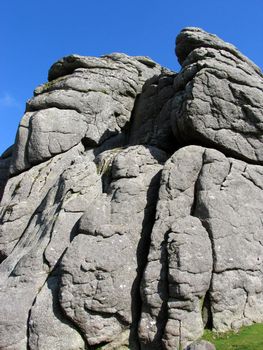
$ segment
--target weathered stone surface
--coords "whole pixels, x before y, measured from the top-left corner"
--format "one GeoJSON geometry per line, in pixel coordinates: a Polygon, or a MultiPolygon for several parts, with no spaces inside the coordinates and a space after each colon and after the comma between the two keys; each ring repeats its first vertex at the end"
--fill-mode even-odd
{"type": "Polygon", "coordinates": [[[1,159],[0,157],[0,198],[1,200],[4,190],[5,186],[9,176],[9,170],[11,159],[11,157],[9,157],[5,159],[1,159]]]}
{"type": "Polygon", "coordinates": [[[133,113],[134,117],[130,134],[129,143],[134,144],[141,144],[152,145],[172,153],[175,149],[175,144],[170,122],[171,106],[171,98],[174,94],[173,83],[175,75],[176,74],[168,71],[147,81],[147,82],[143,87],[142,92],[136,101],[133,113]]]}
{"type": "Polygon", "coordinates": [[[55,276],[49,278],[44,286],[39,293],[31,310],[29,322],[29,350],[36,350],[65,349],[74,350],[85,350],[85,344],[81,336],[72,326],[67,319],[65,319],[61,312],[58,301],[58,284],[57,277],[55,276]]]}
{"type": "Polygon", "coordinates": [[[224,331],[257,322],[262,322],[262,258],[263,254],[262,239],[262,178],[262,166],[251,165],[244,162],[226,157],[220,152],[195,146],[189,146],[178,151],[166,164],[163,171],[155,224],[152,234],[152,243],[142,286],[142,296],[144,301],[142,317],[140,323],[140,334],[143,347],[151,349],[160,347],[161,337],[167,350],[186,346],[187,342],[195,339],[202,334],[202,304],[207,291],[210,302],[213,328],[219,331],[224,331]],[[200,240],[201,250],[191,235],[188,222],[200,240]],[[199,298],[199,304],[193,304],[193,295],[199,298]],[[212,252],[209,248],[208,236],[211,240],[212,252]],[[187,311],[179,323],[180,315],[187,311]],[[205,232],[207,239],[207,246],[205,246],[205,232]],[[199,269],[198,274],[192,268],[199,269]],[[188,279],[187,274],[194,274],[188,279]],[[213,256],[213,273],[211,267],[213,256]],[[198,222],[202,229],[198,229],[198,222]],[[186,237],[182,232],[187,232],[186,237]],[[190,313],[195,312],[195,316],[190,313]]]}
{"type": "Polygon", "coordinates": [[[14,146],[11,146],[1,155],[0,160],[0,199],[1,201],[2,197],[6,183],[9,177],[9,169],[12,155],[13,147],[14,146]]]}
{"type": "Polygon", "coordinates": [[[0,348],[4,350],[10,349],[19,350],[27,349],[27,328],[28,314],[36,295],[43,285],[48,273],[48,267],[43,261],[41,254],[39,254],[39,250],[43,249],[43,242],[39,242],[38,246],[34,245],[33,249],[26,253],[22,257],[19,253],[6,259],[1,265],[0,272],[1,285],[0,286],[0,298],[1,302],[0,307],[0,348]]]}
{"type": "Polygon", "coordinates": [[[122,132],[129,123],[136,95],[140,92],[145,81],[155,75],[160,75],[163,70],[161,66],[146,57],[130,57],[123,54],[112,54],[102,58],[75,56],[66,57],[56,63],[51,67],[49,75],[50,82],[39,87],[35,91],[35,97],[27,102],[27,111],[22,120],[18,131],[12,164],[10,170],[12,174],[20,172],[57,154],[68,150],[83,140],[86,145],[93,147],[122,132]]]}
{"type": "Polygon", "coordinates": [[[82,331],[89,345],[112,341],[121,333],[134,324],[138,316],[137,303],[139,302],[137,293],[138,289],[138,278],[142,271],[143,264],[147,256],[147,243],[151,231],[153,214],[155,206],[158,182],[158,175],[166,158],[165,153],[153,148],[146,148],[142,146],[135,146],[119,151],[112,163],[107,165],[111,173],[112,181],[105,194],[85,213],[81,220],[79,229],[80,233],[73,241],[62,261],[62,281],[60,299],[61,305],[65,313],[82,331]]]}
{"type": "Polygon", "coordinates": [[[44,159],[48,159],[52,156],[66,151],[79,143],[84,136],[87,125],[83,116],[75,111],[65,110],[60,110],[56,108],[51,108],[46,110],[37,112],[31,117],[31,133],[28,145],[28,159],[31,164],[40,162],[44,159]]]}
{"type": "MultiPolygon", "coordinates": [[[[108,55],[102,56],[101,58],[93,57],[89,57],[77,55],[73,55],[67,56],[54,63],[50,69],[48,75],[48,80],[51,81],[66,75],[73,73],[78,68],[93,69],[100,68],[104,74],[103,70],[108,73],[104,75],[109,75],[112,73],[116,73],[117,76],[121,77],[120,68],[133,71],[133,67],[137,69],[139,73],[139,79],[143,83],[147,79],[152,77],[152,73],[151,69],[155,69],[159,72],[160,66],[150,58],[145,56],[136,56],[132,57],[121,53],[113,53],[108,55]],[[115,66],[111,66],[112,62],[116,64],[115,66]]],[[[133,78],[130,78],[131,83],[132,82],[133,78]]]]}
{"type": "MultiPolygon", "coordinates": [[[[3,229],[1,238],[3,241],[1,255],[5,259],[0,266],[0,335],[0,347],[7,350],[9,345],[15,349],[26,349],[27,343],[27,326],[30,311],[36,297],[41,290],[49,274],[62,256],[73,237],[75,224],[89,205],[102,190],[100,179],[96,171],[96,167],[92,160],[92,155],[82,153],[84,149],[77,146],[66,153],[53,158],[49,161],[32,168],[27,172],[30,174],[21,174],[11,179],[10,190],[6,188],[6,192],[3,197],[3,202],[7,204],[3,207],[5,224],[1,225],[3,229]],[[9,336],[15,331],[15,337],[9,336]],[[16,208],[16,204],[20,209],[16,208]]],[[[36,320],[38,325],[42,321],[36,320]]],[[[70,336],[72,329],[68,330],[70,336]]]]}
{"type": "Polygon", "coordinates": [[[224,41],[215,35],[208,33],[203,30],[199,28],[193,27],[185,27],[176,38],[176,54],[180,63],[183,64],[188,55],[195,49],[202,47],[214,48],[218,50],[223,50],[232,54],[242,61],[252,66],[256,73],[261,75],[261,71],[259,67],[258,67],[250,60],[245,56],[239,52],[237,48],[231,44],[224,41]]]}
{"type": "Polygon", "coordinates": [[[51,188],[55,186],[56,182],[59,182],[61,174],[69,168],[72,162],[77,162],[81,158],[80,154],[85,149],[82,145],[74,147],[68,152],[62,155],[58,155],[45,163],[36,166],[30,169],[26,174],[24,173],[10,179],[7,184],[5,190],[2,200],[1,205],[0,252],[1,259],[8,256],[32,220],[34,216],[43,211],[45,204],[45,199],[51,188]]]}
{"type": "Polygon", "coordinates": [[[202,335],[203,327],[201,312],[202,302],[209,287],[212,270],[212,256],[211,243],[207,232],[198,219],[193,215],[195,198],[195,183],[202,168],[202,159],[204,150],[200,147],[194,146],[189,146],[178,151],[168,160],[163,169],[155,222],[152,233],[152,239],[148,262],[141,287],[141,292],[143,301],[142,314],[139,331],[142,349],[160,349],[162,342],[167,350],[186,346],[190,342],[202,335]]]}
{"type": "Polygon", "coordinates": [[[231,46],[226,44],[216,37],[197,29],[190,29],[183,30],[177,40],[177,52],[183,65],[182,71],[176,77],[174,81],[174,88],[178,91],[174,96],[172,104],[171,122],[175,136],[182,144],[197,143],[217,148],[229,155],[241,159],[262,163],[263,159],[262,134],[263,116],[262,112],[263,96],[263,80],[262,75],[258,68],[231,46]]]}
{"type": "Polygon", "coordinates": [[[49,71],[49,82],[36,89],[18,129],[15,145],[0,157],[0,263],[0,350],[82,350],[91,348],[146,350],[215,349],[212,344],[199,340],[205,326],[220,332],[263,321],[263,206],[262,124],[263,118],[263,80],[261,71],[233,46],[198,28],[186,28],[178,35],[176,52],[183,69],[177,74],[160,66],[147,57],[132,57],[116,53],[99,58],[70,55],[56,62],[49,71]]]}
{"type": "Polygon", "coordinates": [[[263,322],[262,303],[262,259],[263,255],[262,236],[262,226],[263,212],[262,208],[263,194],[263,170],[262,166],[252,165],[232,159],[228,159],[222,155],[218,156],[215,151],[205,152],[204,163],[198,185],[199,190],[195,215],[199,216],[210,235],[213,247],[214,263],[212,282],[210,291],[212,312],[213,326],[217,331],[224,331],[254,322],[263,322]]]}

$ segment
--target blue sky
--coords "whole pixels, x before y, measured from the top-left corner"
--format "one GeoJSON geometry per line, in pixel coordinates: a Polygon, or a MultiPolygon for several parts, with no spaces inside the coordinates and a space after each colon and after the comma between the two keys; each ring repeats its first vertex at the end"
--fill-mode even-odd
{"type": "Polygon", "coordinates": [[[0,27],[2,46],[0,58],[1,75],[0,84],[0,154],[13,143],[18,124],[23,114],[26,100],[30,98],[35,87],[47,81],[47,72],[51,64],[63,56],[73,53],[84,55],[97,56],[113,52],[122,52],[132,55],[147,55],[159,63],[173,70],[180,70],[174,52],[174,45],[175,37],[182,28],[188,26],[197,26],[216,34],[225,40],[232,43],[263,69],[263,0],[179,0],[134,0],[130,1],[114,0],[0,0],[0,27]]]}

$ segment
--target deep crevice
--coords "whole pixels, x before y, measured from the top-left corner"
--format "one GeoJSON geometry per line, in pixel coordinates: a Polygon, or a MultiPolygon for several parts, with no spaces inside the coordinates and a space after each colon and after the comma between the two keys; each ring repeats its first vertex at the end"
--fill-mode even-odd
{"type": "MultiPolygon", "coordinates": [[[[165,349],[163,342],[165,332],[165,328],[168,320],[168,313],[169,285],[168,277],[169,267],[167,247],[168,240],[171,229],[168,229],[164,234],[162,243],[160,247],[161,253],[160,259],[161,265],[160,274],[160,278],[158,282],[157,291],[162,300],[161,306],[158,308],[159,312],[157,316],[154,321],[155,325],[156,323],[157,331],[153,339],[150,343],[145,343],[141,340],[141,349],[146,350],[158,350],[165,349]]],[[[150,313],[151,306],[146,304],[145,310],[150,313]]]]}
{"type": "Polygon", "coordinates": [[[162,243],[161,250],[161,255],[162,267],[160,273],[160,285],[158,285],[158,293],[163,293],[162,302],[163,300],[157,320],[159,327],[157,333],[157,339],[161,342],[156,350],[162,349],[164,348],[163,344],[163,340],[165,332],[165,328],[168,321],[169,315],[168,303],[169,297],[169,258],[168,254],[167,247],[169,236],[171,229],[168,229],[164,235],[164,239],[162,243]],[[163,275],[163,281],[161,280],[163,275]]]}
{"type": "MultiPolygon", "coordinates": [[[[28,312],[28,316],[26,325],[27,327],[26,331],[27,337],[27,350],[31,350],[30,343],[29,345],[30,335],[30,323],[32,310],[36,302],[38,296],[41,292],[44,286],[47,281],[48,277],[48,274],[45,280],[42,284],[41,286],[36,293],[35,297],[34,298],[31,306],[28,312]]],[[[43,261],[44,263],[44,258],[43,261]]]]}
{"type": "Polygon", "coordinates": [[[207,329],[212,330],[213,328],[213,321],[211,307],[211,302],[210,291],[210,287],[209,289],[205,295],[204,298],[202,308],[202,317],[204,329],[207,329]]]}
{"type": "Polygon", "coordinates": [[[26,323],[27,327],[26,333],[27,337],[27,350],[32,350],[29,343],[30,335],[30,321],[31,317],[32,309],[34,306],[36,302],[38,296],[46,281],[45,281],[40,289],[37,293],[30,308],[28,313],[27,324],[26,323]]]}
{"type": "MultiPolygon", "coordinates": [[[[194,199],[193,204],[191,210],[191,215],[199,219],[203,227],[206,231],[211,244],[212,254],[212,269],[211,274],[210,283],[203,300],[201,311],[202,318],[203,320],[204,328],[213,329],[213,316],[211,306],[211,297],[210,293],[212,288],[213,275],[215,270],[216,258],[215,248],[214,243],[213,236],[208,223],[207,223],[206,219],[208,215],[207,208],[201,207],[200,206],[198,192],[199,194],[199,188],[200,184],[199,183],[201,174],[203,169],[204,163],[205,151],[202,156],[202,164],[194,186],[194,199]],[[200,209],[202,212],[201,214],[200,209]]],[[[231,166],[229,172],[230,174],[231,166]]]]}
{"type": "Polygon", "coordinates": [[[130,348],[135,350],[136,349],[140,349],[140,340],[138,334],[138,328],[141,316],[143,303],[142,298],[140,293],[140,289],[143,277],[143,274],[147,264],[151,241],[151,235],[155,220],[156,209],[157,203],[160,184],[161,174],[161,170],[156,174],[155,174],[150,183],[147,194],[147,203],[144,210],[144,219],[142,224],[142,228],[141,237],[137,247],[136,255],[137,259],[137,275],[133,283],[131,291],[132,301],[131,309],[132,311],[132,323],[129,340],[130,348]]]}

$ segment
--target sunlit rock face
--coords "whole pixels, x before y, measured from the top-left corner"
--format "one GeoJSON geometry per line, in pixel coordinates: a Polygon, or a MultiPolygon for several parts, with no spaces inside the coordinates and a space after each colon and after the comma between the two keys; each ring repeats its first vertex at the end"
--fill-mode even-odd
{"type": "Polygon", "coordinates": [[[1,228],[0,233],[0,350],[79,350],[90,349],[177,350],[185,349],[201,337],[205,327],[220,331],[226,331],[256,322],[263,322],[263,149],[262,145],[263,111],[263,79],[260,70],[232,45],[198,28],[184,28],[176,39],[176,53],[182,68],[178,74],[162,67],[147,57],[132,57],[122,54],[111,54],[100,58],[72,55],[59,60],[49,70],[48,83],[36,88],[18,128],[15,144],[0,157],[1,228]]]}

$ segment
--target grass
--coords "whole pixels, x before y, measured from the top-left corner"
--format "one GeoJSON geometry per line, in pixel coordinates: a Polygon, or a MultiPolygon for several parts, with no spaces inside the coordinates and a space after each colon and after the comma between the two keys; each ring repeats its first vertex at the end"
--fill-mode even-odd
{"type": "Polygon", "coordinates": [[[263,350],[263,324],[254,324],[254,325],[246,327],[241,328],[238,332],[217,333],[207,330],[206,329],[203,338],[204,339],[211,342],[216,346],[216,350],[263,350]]]}

